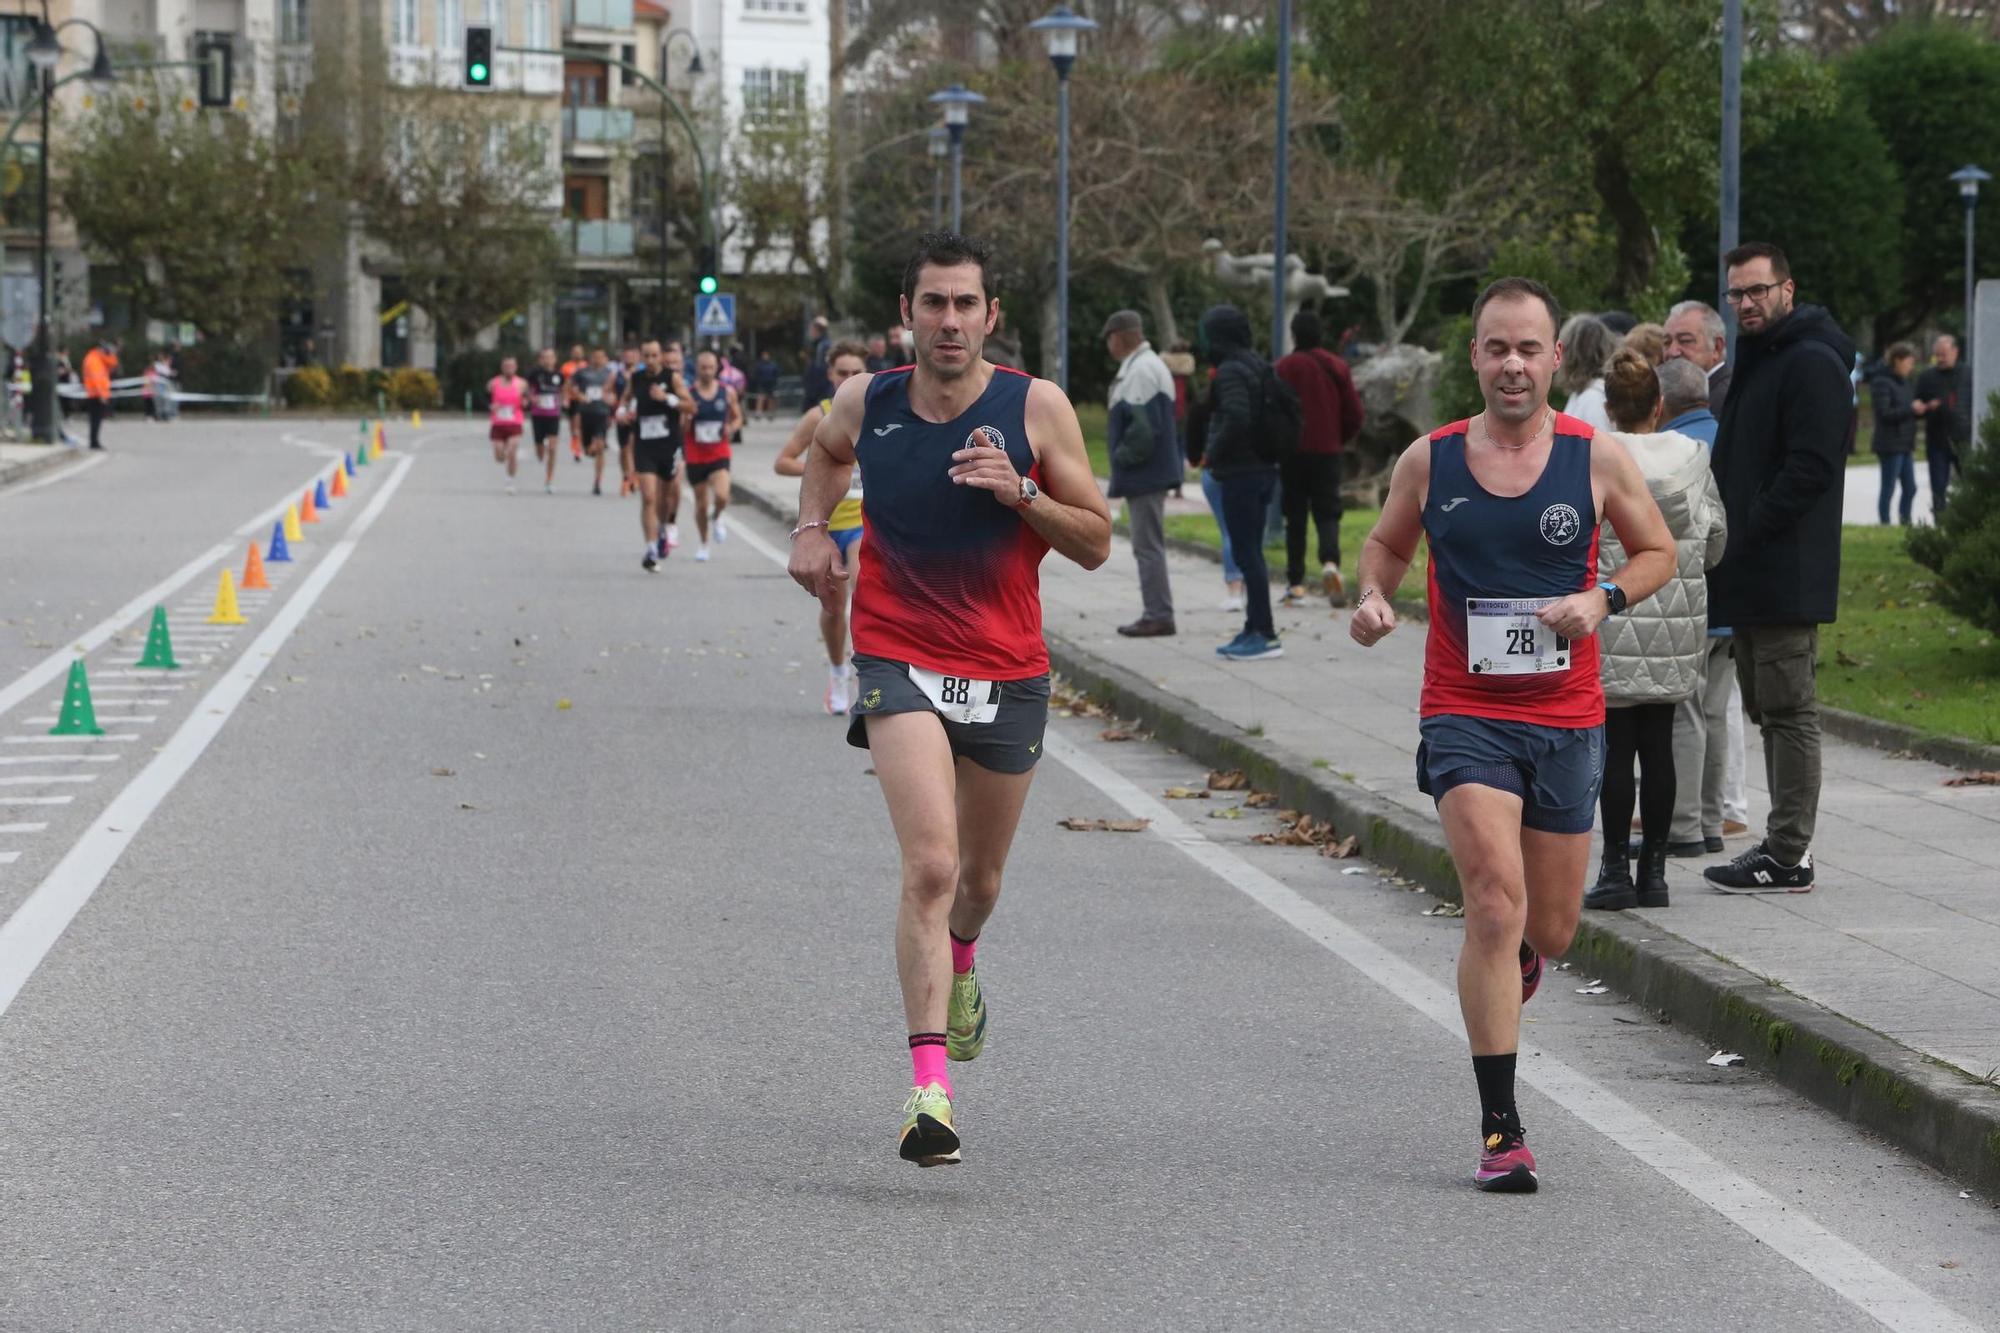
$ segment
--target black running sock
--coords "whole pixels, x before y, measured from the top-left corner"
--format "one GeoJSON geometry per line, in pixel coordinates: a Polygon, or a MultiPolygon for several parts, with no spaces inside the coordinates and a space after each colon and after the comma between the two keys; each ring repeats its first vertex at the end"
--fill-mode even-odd
{"type": "Polygon", "coordinates": [[[1481,1138],[1496,1133],[1520,1133],[1520,1123],[1515,1101],[1516,1052],[1502,1054],[1473,1055],[1472,1063],[1482,1105],[1481,1138]]]}

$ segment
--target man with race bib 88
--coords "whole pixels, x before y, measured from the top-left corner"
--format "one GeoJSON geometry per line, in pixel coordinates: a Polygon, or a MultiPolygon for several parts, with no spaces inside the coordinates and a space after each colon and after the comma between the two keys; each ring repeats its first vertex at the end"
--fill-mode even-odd
{"type": "Polygon", "coordinates": [[[858,697],[848,741],[870,750],[900,849],[903,876],[895,939],[914,1080],[901,1117],[899,1155],[921,1166],[957,1163],[961,1154],[946,1059],[972,1060],[984,1046],[987,1008],[973,968],[974,943],[997,901],[1004,864],[1041,751],[1050,689],[1039,598],[1039,564],[1050,548],[1093,570],[1109,555],[1110,514],[1093,476],[1074,409],[1057,385],[985,362],[981,350],[1000,313],[983,247],[959,234],[937,233],[923,237],[903,276],[902,314],[917,339],[915,365],[849,379],[838,388],[808,450],[789,572],[827,606],[842,596],[847,573],[827,529],[857,463],[866,474],[859,576],[851,612],[858,697]]]}
{"type": "Polygon", "coordinates": [[[1486,410],[1415,441],[1398,459],[1379,522],[1363,547],[1351,636],[1370,647],[1397,627],[1392,598],[1424,537],[1429,540],[1428,627],[1417,766],[1418,788],[1435,799],[1463,893],[1465,930],[1458,967],[1459,996],[1482,1106],[1482,1152],[1473,1178],[1484,1191],[1533,1192],[1539,1182],[1513,1096],[1521,1006],[1540,984],[1544,959],[1565,953],[1577,929],[1603,760],[1604,705],[1595,633],[1604,619],[1653,594],[1675,571],[1675,544],[1638,467],[1621,443],[1548,406],[1547,389],[1562,360],[1560,307],[1542,283],[1507,277],[1490,284],[1474,304],[1471,356],[1486,410]],[[1623,569],[1601,576],[1597,566],[1599,519],[1608,519],[1629,556],[1623,569]]]}

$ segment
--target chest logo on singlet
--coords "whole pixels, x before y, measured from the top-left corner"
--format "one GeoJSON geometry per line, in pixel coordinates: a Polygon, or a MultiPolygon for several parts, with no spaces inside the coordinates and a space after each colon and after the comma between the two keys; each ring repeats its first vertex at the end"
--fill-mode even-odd
{"type": "Polygon", "coordinates": [[[981,425],[973,429],[968,435],[965,442],[967,448],[989,447],[1000,450],[1005,450],[1005,438],[1001,431],[989,425],[981,425]]]}
{"type": "Polygon", "coordinates": [[[901,423],[892,423],[887,425],[876,427],[873,431],[874,435],[881,437],[901,428],[901,423]]]}
{"type": "Polygon", "coordinates": [[[1461,496],[1454,498],[1440,506],[1441,512],[1448,513],[1463,504],[1468,502],[1468,497],[1461,496]]]}
{"type": "Polygon", "coordinates": [[[1557,503],[1545,509],[1540,520],[1540,532],[1546,541],[1557,546],[1567,545],[1577,537],[1582,529],[1581,519],[1576,509],[1565,503],[1557,503]]]}

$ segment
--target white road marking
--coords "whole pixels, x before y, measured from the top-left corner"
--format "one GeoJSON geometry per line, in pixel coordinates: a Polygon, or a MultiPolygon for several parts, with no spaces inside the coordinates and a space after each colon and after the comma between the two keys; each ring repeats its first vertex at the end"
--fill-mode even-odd
{"type": "Polygon", "coordinates": [[[35,735],[16,735],[0,738],[0,744],[51,744],[92,743],[105,744],[139,740],[138,733],[108,733],[100,735],[56,736],[43,734],[35,735]]]}
{"type": "Polygon", "coordinates": [[[31,806],[68,804],[73,802],[74,797],[65,795],[63,796],[17,797],[0,796],[0,805],[11,806],[31,806]]]}
{"type": "Polygon", "coordinates": [[[47,828],[46,822],[0,823],[0,834],[15,834],[40,832],[47,828]]]}
{"type": "Polygon", "coordinates": [[[50,784],[74,784],[89,783],[97,781],[98,774],[61,774],[59,775],[30,775],[0,776],[0,786],[24,786],[50,784]]]}
{"type": "Polygon", "coordinates": [[[189,717],[103,811],[0,928],[0,1015],[10,1006],[73,919],[88,902],[152,814],[193,767],[339,572],[399,487],[416,458],[406,453],[362,512],[305,578],[300,588],[210,688],[189,717]]]}
{"type": "MultiPolygon", "coordinates": [[[[1566,1111],[1798,1266],[1817,1282],[1890,1329],[1928,1332],[1975,1333],[1979,1328],[1792,1205],[1788,1205],[1571,1066],[1523,1042],[1520,1078],[1563,1107],[1566,1111]]],[[[1062,736],[1050,734],[1045,751],[1136,818],[1151,819],[1151,832],[1462,1041],[1464,1030],[1455,994],[1403,959],[1227,849],[1212,842],[1170,808],[1062,736]]]]}
{"type": "Polygon", "coordinates": [[[121,757],[115,754],[76,754],[54,755],[36,754],[15,756],[0,756],[0,766],[12,766],[36,764],[75,763],[112,763],[121,757]]]}
{"type": "MultiPolygon", "coordinates": [[[[1524,1042],[1520,1077],[1573,1116],[1796,1265],[1811,1278],[1886,1327],[1904,1333],[1980,1333],[1981,1329],[1801,1211],[1791,1207],[1577,1070],[1524,1042]]],[[[1063,737],[1050,732],[1044,750],[1134,817],[1151,820],[1148,830],[1462,1041],[1465,1035],[1455,995],[1402,958],[1227,849],[1212,842],[1170,808],[1063,737]]],[[[789,559],[740,524],[732,532],[781,567],[789,559]]]]}
{"type": "Polygon", "coordinates": [[[0,851],[0,864],[10,864],[19,859],[21,853],[17,851],[0,851]]]}
{"type": "Polygon", "coordinates": [[[40,489],[80,475],[108,461],[110,455],[100,453],[84,458],[71,465],[56,470],[52,475],[0,489],[0,499],[40,489]]]}
{"type": "Polygon", "coordinates": [[[186,688],[185,684],[160,682],[149,684],[121,685],[115,684],[108,685],[99,684],[94,678],[91,685],[93,696],[118,693],[150,693],[164,691],[180,691],[186,688]]]}
{"type": "MultiPolygon", "coordinates": [[[[100,698],[96,697],[99,692],[93,687],[93,702],[96,709],[131,707],[162,707],[170,705],[173,701],[165,699],[113,698],[100,698]]],[[[58,698],[48,702],[45,706],[59,710],[62,700],[58,698]]]]}
{"type": "MultiPolygon", "coordinates": [[[[0,690],[0,714],[4,714],[49,682],[65,674],[79,653],[87,653],[109,641],[132,622],[174,596],[182,588],[219,561],[234,556],[239,547],[234,541],[215,545],[133,599],[0,690]]],[[[291,503],[300,492],[295,488],[274,509],[282,517],[285,505],[291,503]]],[[[270,519],[262,516],[237,531],[241,535],[270,519]]],[[[10,488],[14,494],[26,488],[10,488]]],[[[312,474],[317,479],[323,469],[312,474]]]]}
{"type": "MultiPolygon", "coordinates": [[[[121,725],[148,724],[157,720],[157,715],[125,715],[114,719],[121,725]]],[[[27,725],[56,725],[59,720],[57,716],[48,716],[28,717],[21,720],[27,725]]]]}

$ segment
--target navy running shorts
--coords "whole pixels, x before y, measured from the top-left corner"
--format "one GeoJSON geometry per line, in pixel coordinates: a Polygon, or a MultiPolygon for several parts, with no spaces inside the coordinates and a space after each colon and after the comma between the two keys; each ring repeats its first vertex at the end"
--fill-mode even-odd
{"type": "Polygon", "coordinates": [[[1590,833],[1594,823],[1604,764],[1603,727],[1565,728],[1453,714],[1422,719],[1416,763],[1418,789],[1439,801],[1456,786],[1478,784],[1509,792],[1523,799],[1523,827],[1555,834],[1590,833]]]}
{"type": "Polygon", "coordinates": [[[990,722],[963,722],[947,719],[913,678],[909,664],[858,654],[852,657],[858,693],[848,731],[849,745],[868,749],[867,716],[926,711],[938,716],[954,757],[966,759],[994,773],[1013,774],[1029,772],[1039,760],[1047,722],[1051,687],[1047,673],[1027,679],[991,683],[986,701],[998,705],[990,722]]]}

